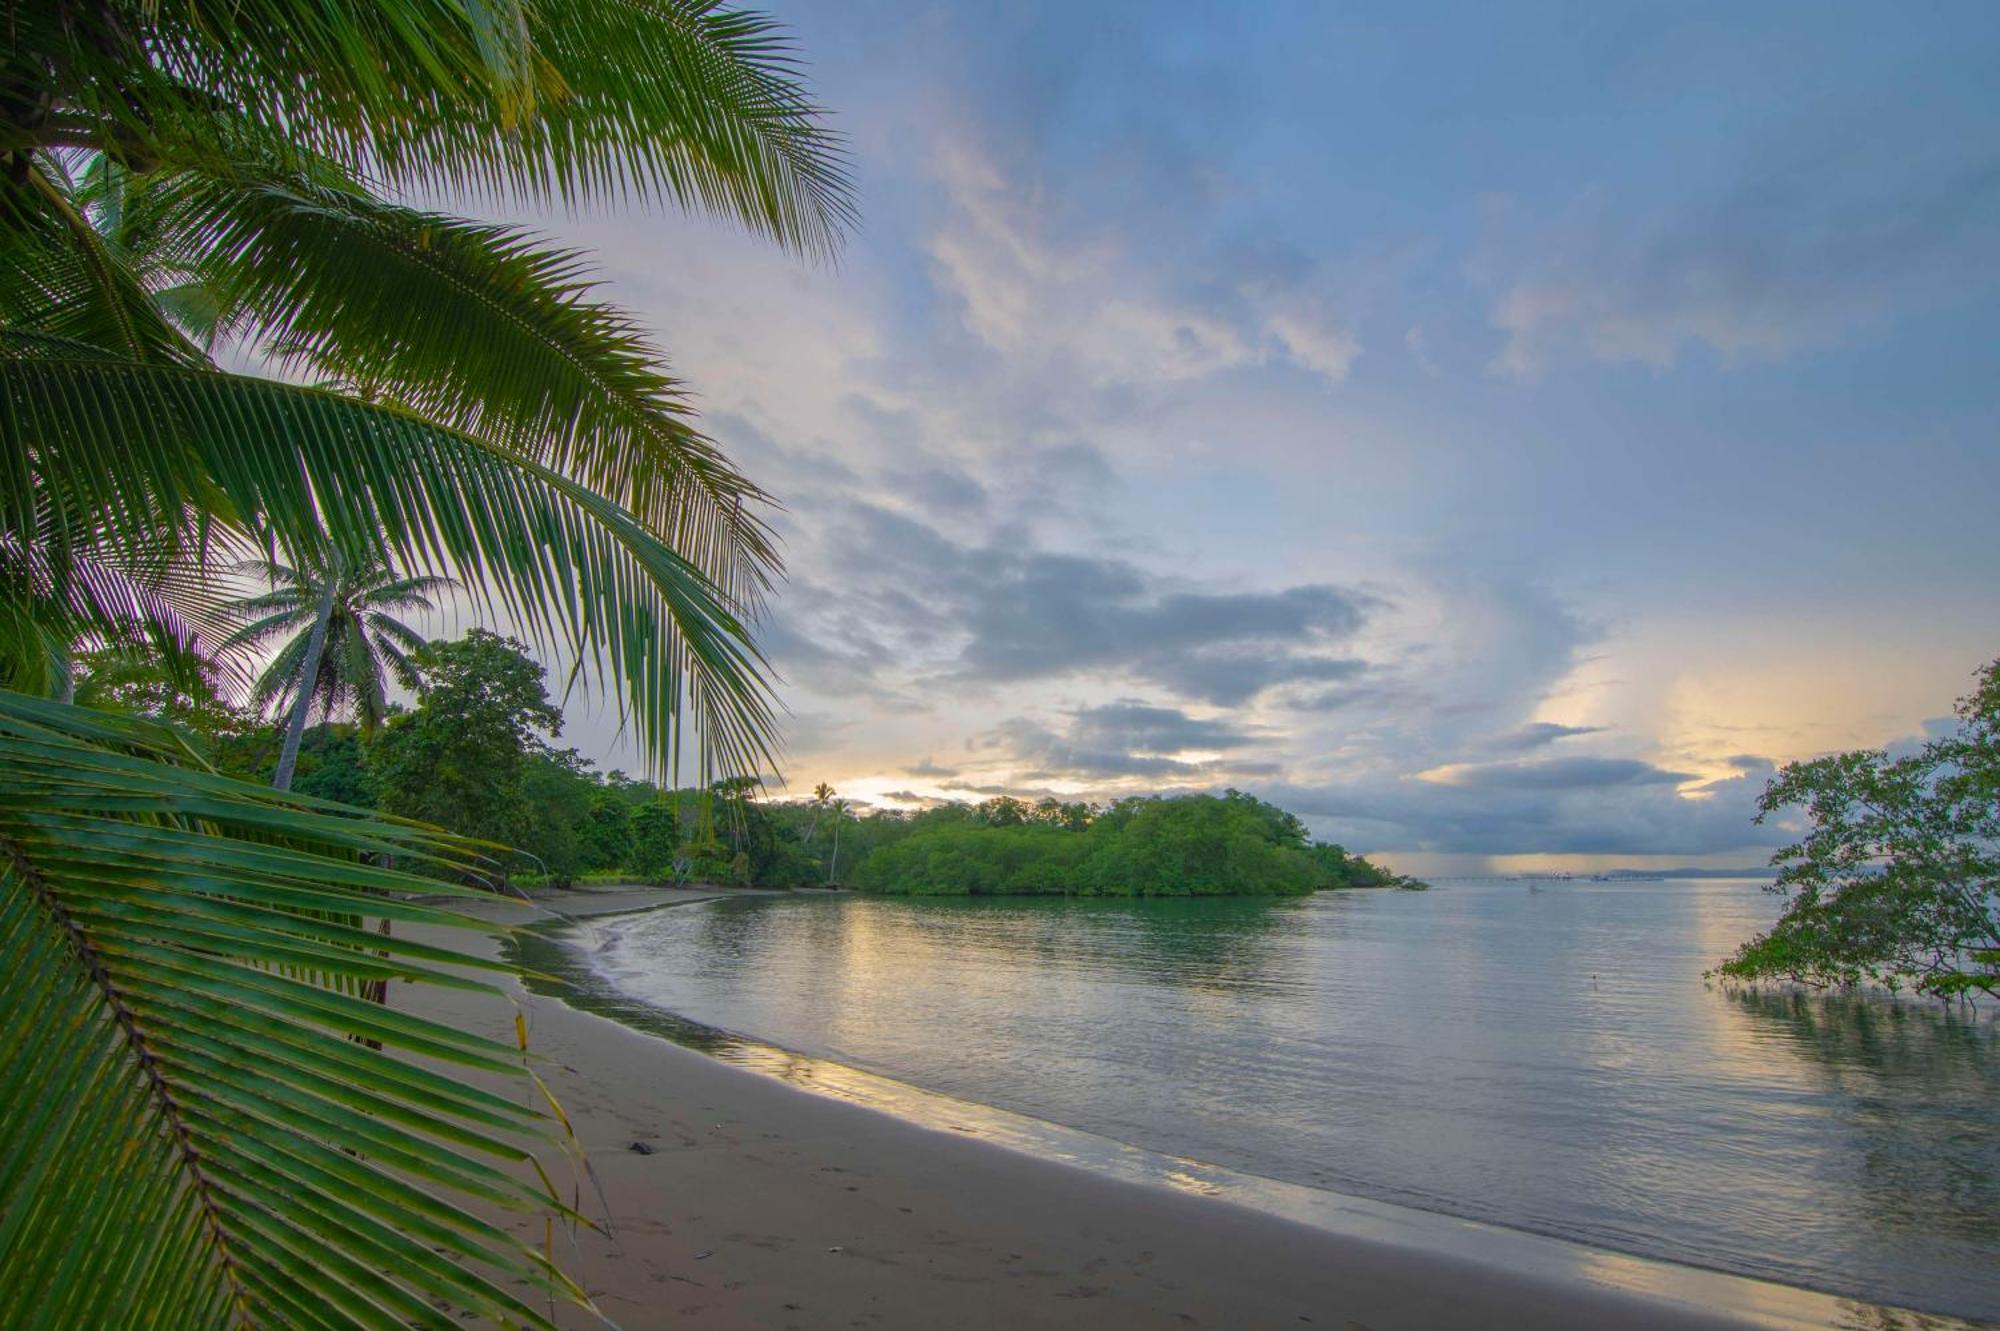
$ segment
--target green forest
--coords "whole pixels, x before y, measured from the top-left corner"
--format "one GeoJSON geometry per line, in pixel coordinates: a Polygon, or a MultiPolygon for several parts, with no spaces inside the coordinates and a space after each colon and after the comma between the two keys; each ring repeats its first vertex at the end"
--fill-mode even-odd
{"type": "MultiPolygon", "coordinates": [[[[601,772],[572,749],[558,747],[563,716],[548,697],[544,671],[518,642],[478,629],[459,640],[423,643],[400,659],[415,705],[394,707],[379,690],[368,706],[353,698],[359,722],[310,725],[301,731],[290,786],[301,794],[421,820],[488,844],[494,875],[519,886],[570,886],[593,881],[686,882],[774,888],[833,887],[906,895],[1054,894],[1120,896],[1290,895],[1335,888],[1418,886],[1332,844],[1314,842],[1298,817],[1245,793],[1138,796],[1102,804],[994,797],[978,803],[945,803],[917,812],[859,809],[823,784],[807,798],[769,798],[754,777],[674,790],[620,771],[601,772]]],[[[129,653],[99,652],[80,662],[78,702],[170,722],[223,773],[268,782],[281,760],[283,729],[207,689],[171,684],[157,668],[129,653]]]]}

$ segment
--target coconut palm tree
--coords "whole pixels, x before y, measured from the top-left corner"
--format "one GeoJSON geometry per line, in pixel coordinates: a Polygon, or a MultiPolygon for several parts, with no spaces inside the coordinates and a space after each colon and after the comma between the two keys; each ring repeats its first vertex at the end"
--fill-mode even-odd
{"type": "Polygon", "coordinates": [[[804,843],[809,845],[820,821],[837,792],[829,783],[822,781],[815,785],[811,801],[815,812],[804,839],[804,843]]]}
{"type": "Polygon", "coordinates": [[[434,576],[399,577],[380,564],[365,569],[299,569],[271,561],[246,561],[241,570],[268,583],[271,591],[237,601],[235,609],[250,620],[223,641],[226,648],[264,649],[280,638],[286,639],[252,686],[251,702],[261,709],[283,704],[287,727],[272,785],[288,790],[296,763],[300,740],[315,704],[328,719],[348,706],[364,734],[374,734],[387,714],[389,678],[414,690],[419,678],[409,654],[424,646],[425,637],[394,616],[399,612],[435,609],[434,597],[455,585],[452,579],[434,576]]]}
{"type": "Polygon", "coordinates": [[[836,886],[840,826],[851,817],[851,803],[844,798],[832,798],[827,801],[826,806],[832,830],[832,844],[827,875],[828,886],[836,886]]]}
{"type": "Polygon", "coordinates": [[[643,330],[595,293],[584,261],[519,229],[453,217],[411,201],[458,194],[518,205],[577,205],[614,196],[729,215],[801,254],[827,253],[850,217],[840,153],[767,20],[699,0],[244,0],[224,6],[183,0],[0,3],[0,555],[0,996],[0,1279],[10,1326],[339,1326],[550,1325],[539,1288],[582,1302],[547,1259],[462,1201],[574,1218],[533,1153],[560,1125],[525,1099],[464,1086],[440,1066],[528,1078],[521,1050],[364,1000],[360,987],[393,978],[464,987],[496,965],[369,926],[376,919],[471,928],[468,919],[410,896],[477,869],[480,849],[435,831],[216,776],[168,729],[23,693],[61,693],[50,658],[182,606],[249,544],[301,566],[382,567],[463,579],[481,604],[603,686],[664,765],[688,738],[704,767],[757,771],[771,747],[769,687],[747,626],[777,565],[760,492],[699,432],[643,330]],[[109,597],[103,570],[132,576],[109,597]]]}

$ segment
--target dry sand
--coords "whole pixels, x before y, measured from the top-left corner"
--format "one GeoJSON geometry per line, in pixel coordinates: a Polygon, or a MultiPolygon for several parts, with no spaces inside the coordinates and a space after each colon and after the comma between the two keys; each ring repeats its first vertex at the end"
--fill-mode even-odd
{"type": "MultiPolygon", "coordinates": [[[[923,1328],[1264,1328],[1396,1331],[1407,1328],[1680,1328],[1879,1323],[1850,1304],[1775,1301],[1775,1316],[1748,1318],[1581,1279],[1558,1280],[1426,1250],[1336,1235],[1213,1199],[1103,1177],[810,1093],[543,997],[522,993],[534,1053],[591,1157],[608,1209],[608,1234],[581,1233],[559,1260],[622,1328],[923,1328]]],[[[514,1010],[495,1000],[397,984],[395,999],[453,1023],[510,1039],[514,1010]]],[[[696,899],[709,894],[664,889],[563,894],[560,909],[579,915],[696,899]]],[[[501,924],[528,921],[535,912],[499,903],[480,912],[501,924]]],[[[593,1326],[589,1317],[568,1309],[564,1325],[593,1326]]],[[[521,1223],[523,1235],[541,1240],[538,1221],[521,1223]]],[[[1606,1254],[1607,1272],[1626,1262],[1606,1254]]]]}

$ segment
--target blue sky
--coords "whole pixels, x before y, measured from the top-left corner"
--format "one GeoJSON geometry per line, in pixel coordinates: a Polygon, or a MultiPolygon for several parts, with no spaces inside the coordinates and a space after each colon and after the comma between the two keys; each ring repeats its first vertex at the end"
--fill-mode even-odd
{"type": "MultiPolygon", "coordinates": [[[[722,445],[781,500],[791,571],[766,630],[791,712],[786,776],[875,800],[1243,786],[1301,809],[1319,831],[1418,871],[1760,860],[1779,831],[1749,826],[1750,804],[1774,761],[1917,734],[2000,649],[1994,502],[2000,478],[2000,10],[1990,5],[970,5],[778,4],[851,151],[863,220],[837,266],[806,266],[714,223],[634,210],[537,220],[598,256],[612,294],[650,321],[722,445]]],[[[574,707],[570,742],[627,766],[611,718],[574,707]]]]}

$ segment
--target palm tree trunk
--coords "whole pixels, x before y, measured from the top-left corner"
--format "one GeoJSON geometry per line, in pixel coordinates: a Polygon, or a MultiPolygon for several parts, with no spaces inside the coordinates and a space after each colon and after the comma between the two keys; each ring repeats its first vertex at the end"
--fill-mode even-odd
{"type": "Polygon", "coordinates": [[[834,886],[837,869],[839,834],[840,823],[837,816],[833,825],[833,841],[828,873],[828,886],[834,886]]]}
{"type": "Polygon", "coordinates": [[[324,572],[326,580],[317,617],[309,637],[296,698],[291,712],[272,785],[275,789],[288,790],[292,781],[303,733],[314,696],[338,579],[333,568],[324,572]]]}

